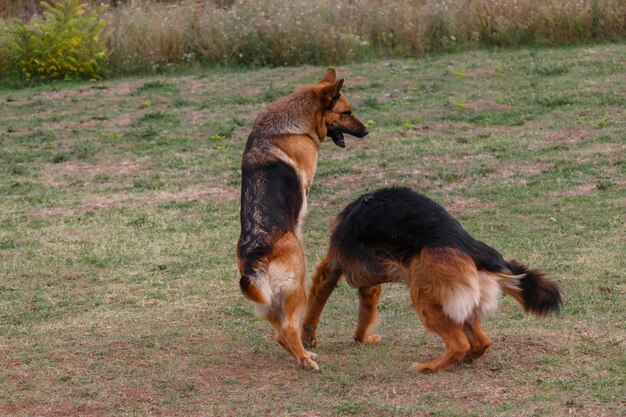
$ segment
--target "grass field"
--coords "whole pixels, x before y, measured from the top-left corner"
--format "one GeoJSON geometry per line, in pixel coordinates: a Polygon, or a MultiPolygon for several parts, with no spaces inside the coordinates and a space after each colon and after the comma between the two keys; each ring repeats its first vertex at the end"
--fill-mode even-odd
{"type": "Polygon", "coordinates": [[[406,371],[411,362],[428,361],[443,352],[441,339],[425,331],[412,309],[405,287],[386,286],[380,305],[379,345],[357,346],[350,341],[357,310],[357,293],[342,282],[321,318],[318,348],[320,372],[304,372],[274,341],[270,325],[254,316],[252,305],[240,295],[234,249],[238,235],[240,159],[253,119],[266,103],[321,77],[324,67],[309,67],[203,72],[146,78],[125,78],[94,84],[50,84],[22,90],[0,89],[0,416],[112,415],[223,416],[289,415],[460,416],[626,416],[626,63],[624,45],[492,52],[482,51],[344,66],[338,68],[357,116],[368,123],[371,134],[362,140],[348,139],[346,150],[324,142],[310,197],[305,239],[309,273],[326,250],[328,221],[349,201],[366,190],[393,184],[409,185],[447,207],[473,235],[499,249],[505,255],[546,271],[563,288],[565,304],[560,317],[539,320],[525,316],[509,297],[503,299],[499,313],[485,322],[494,344],[480,361],[433,375],[417,375],[406,371]]]}

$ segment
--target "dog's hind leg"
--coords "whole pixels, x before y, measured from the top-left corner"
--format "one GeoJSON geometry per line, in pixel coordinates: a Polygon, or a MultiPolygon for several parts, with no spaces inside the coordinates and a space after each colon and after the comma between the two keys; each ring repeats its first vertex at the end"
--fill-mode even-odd
{"type": "Polygon", "coordinates": [[[295,355],[290,348],[289,344],[286,344],[283,337],[281,337],[282,321],[283,321],[282,316],[282,311],[272,311],[267,315],[267,319],[275,330],[275,340],[286,350],[294,357],[295,355]]]}
{"type": "Polygon", "coordinates": [[[314,353],[306,351],[302,343],[300,327],[300,319],[302,312],[302,307],[306,299],[306,292],[302,289],[283,295],[283,316],[282,325],[277,336],[278,342],[295,357],[300,365],[306,369],[311,369],[318,370],[319,368],[315,362],[316,356],[314,353]]]}
{"type": "Polygon", "coordinates": [[[470,351],[465,360],[475,360],[483,356],[491,344],[490,340],[483,331],[479,320],[476,318],[464,324],[464,332],[471,346],[470,351]]]}
{"type": "Polygon", "coordinates": [[[316,355],[305,350],[301,338],[301,321],[306,302],[305,279],[305,262],[304,253],[300,242],[294,234],[286,234],[276,245],[273,252],[273,256],[268,267],[268,274],[272,288],[275,294],[274,301],[276,305],[278,319],[273,325],[277,331],[276,339],[288,352],[292,354],[305,369],[320,369],[314,360],[316,355]]]}
{"type": "Polygon", "coordinates": [[[377,307],[378,301],[382,292],[382,285],[374,285],[376,286],[364,287],[360,287],[358,291],[360,303],[359,308],[357,325],[353,337],[355,341],[365,344],[374,343],[380,341],[381,337],[378,335],[368,333],[371,328],[376,321],[377,317],[377,307]]]}
{"type": "Polygon", "coordinates": [[[435,372],[439,370],[448,368],[464,360],[470,351],[470,344],[464,332],[463,327],[452,320],[445,314],[440,306],[431,302],[427,296],[420,299],[419,289],[411,288],[411,294],[414,306],[421,320],[426,328],[437,333],[443,340],[448,350],[438,358],[428,363],[415,363],[408,369],[419,372],[435,372]]]}
{"type": "Polygon", "coordinates": [[[316,330],[319,323],[321,313],[329,297],[336,287],[337,283],[341,276],[342,271],[338,266],[333,254],[332,248],[330,248],[326,256],[317,267],[312,279],[312,285],[309,291],[306,313],[303,323],[303,329],[302,336],[303,342],[306,346],[313,347],[317,346],[317,341],[316,330]]]}

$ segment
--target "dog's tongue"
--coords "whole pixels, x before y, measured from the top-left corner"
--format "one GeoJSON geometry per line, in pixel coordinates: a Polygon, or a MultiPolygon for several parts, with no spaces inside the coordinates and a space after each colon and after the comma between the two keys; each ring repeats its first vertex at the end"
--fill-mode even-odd
{"type": "Polygon", "coordinates": [[[338,132],[335,132],[330,136],[333,141],[338,147],[345,148],[346,145],[345,144],[344,136],[342,133],[338,132]]]}

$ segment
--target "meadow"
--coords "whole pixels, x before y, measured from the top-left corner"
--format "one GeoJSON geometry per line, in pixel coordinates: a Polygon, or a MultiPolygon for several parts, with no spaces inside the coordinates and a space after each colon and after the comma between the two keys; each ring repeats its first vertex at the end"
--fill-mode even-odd
{"type": "Polygon", "coordinates": [[[363,62],[384,58],[413,58],[436,52],[456,52],[470,49],[530,46],[548,46],[612,42],[626,39],[626,3],[622,0],[387,0],[363,0],[344,2],[323,0],[44,0],[61,12],[57,18],[42,20],[45,10],[42,0],[0,0],[0,78],[92,78],[167,72],[173,68],[190,67],[244,67],[339,64],[363,62]],[[79,12],[79,3],[89,7],[79,12]]]}
{"type": "Polygon", "coordinates": [[[310,66],[252,69],[197,69],[166,75],[138,76],[96,82],[50,83],[19,89],[0,84],[0,416],[146,416],[362,415],[367,416],[622,416],[626,414],[626,120],[626,58],[623,44],[466,52],[338,66],[356,116],[368,124],[370,134],[361,141],[348,137],[346,150],[324,141],[310,196],[304,235],[309,275],[326,250],[329,222],[344,205],[363,192],[394,184],[408,185],[441,203],[477,238],[545,272],[562,286],[565,304],[559,316],[541,320],[525,316],[509,297],[503,298],[499,312],[484,324],[494,343],[482,360],[433,375],[416,375],[406,370],[414,362],[428,361],[443,352],[442,340],[422,328],[403,286],[386,286],[379,306],[381,343],[359,346],[351,340],[358,304],[356,291],[342,282],[330,299],[319,327],[319,372],[304,372],[274,341],[270,325],[254,316],[252,305],[239,294],[235,247],[239,232],[240,157],[254,118],[267,103],[321,77],[325,67],[310,66]]]}

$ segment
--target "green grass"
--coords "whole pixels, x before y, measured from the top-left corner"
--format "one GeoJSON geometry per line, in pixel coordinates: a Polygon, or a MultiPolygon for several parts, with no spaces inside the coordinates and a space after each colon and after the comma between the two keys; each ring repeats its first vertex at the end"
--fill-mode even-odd
{"type": "Polygon", "coordinates": [[[382,416],[625,415],[626,376],[626,260],[626,117],[623,46],[611,46],[467,53],[345,66],[338,68],[356,115],[368,124],[371,134],[362,140],[348,139],[346,150],[324,142],[309,199],[310,211],[304,228],[309,273],[326,250],[329,220],[349,201],[364,191],[392,184],[409,185],[446,206],[473,235],[499,249],[505,255],[546,271],[563,288],[565,303],[561,316],[541,321],[525,316],[509,298],[503,298],[500,312],[485,322],[494,346],[476,363],[433,375],[415,375],[406,370],[412,362],[429,360],[441,353],[444,344],[421,326],[403,286],[386,286],[379,306],[381,343],[374,346],[356,346],[350,341],[358,304],[355,291],[342,283],[330,299],[319,326],[319,374],[301,370],[273,340],[270,325],[254,316],[252,305],[239,294],[235,257],[241,153],[255,116],[268,101],[321,77],[323,67],[198,72],[160,77],[118,79],[96,84],[50,84],[21,89],[3,88],[0,106],[0,415],[377,415],[382,416]]]}

